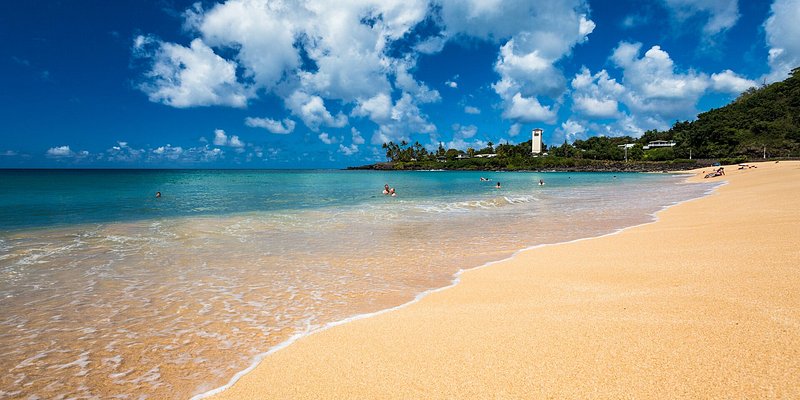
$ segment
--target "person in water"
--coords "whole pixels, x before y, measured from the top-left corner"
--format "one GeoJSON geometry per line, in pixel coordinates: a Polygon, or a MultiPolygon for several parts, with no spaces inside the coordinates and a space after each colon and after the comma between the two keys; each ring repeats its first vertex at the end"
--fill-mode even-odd
{"type": "Polygon", "coordinates": [[[389,195],[390,193],[390,188],[388,184],[385,184],[384,189],[382,193],[385,195],[389,195]]]}
{"type": "Polygon", "coordinates": [[[155,195],[156,198],[161,198],[161,192],[159,191],[157,191],[155,195]]]}
{"type": "Polygon", "coordinates": [[[541,186],[545,184],[543,180],[541,178],[539,181],[539,185],[541,186]]]}
{"type": "Polygon", "coordinates": [[[498,189],[502,187],[501,186],[500,182],[497,182],[495,187],[498,189]]]}
{"type": "Polygon", "coordinates": [[[396,197],[396,195],[395,188],[391,188],[389,191],[389,193],[392,197],[396,197]]]}

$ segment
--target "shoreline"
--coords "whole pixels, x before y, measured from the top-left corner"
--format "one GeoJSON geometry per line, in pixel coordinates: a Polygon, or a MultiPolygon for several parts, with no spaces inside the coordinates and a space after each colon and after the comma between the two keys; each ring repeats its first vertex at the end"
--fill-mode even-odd
{"type": "MultiPolygon", "coordinates": [[[[519,251],[513,257],[458,273],[456,284],[440,289],[390,312],[335,325],[280,349],[226,390],[214,389],[219,398],[292,397],[458,397],[583,396],[618,396],[695,397],[702,395],[714,397],[793,397],[798,389],[786,382],[798,367],[800,335],[796,290],[800,284],[794,279],[753,271],[751,258],[739,263],[736,257],[752,253],[766,260],[763,249],[746,246],[749,240],[783,251],[768,259],[773,270],[793,269],[786,244],[794,245],[799,234],[787,221],[754,219],[780,234],[765,241],[757,231],[743,241],[729,231],[738,231],[736,223],[699,221],[685,209],[709,211],[718,203],[732,201],[730,191],[751,201],[759,182],[733,171],[724,179],[730,182],[708,195],[659,210],[656,220],[602,236],[519,251]],[[707,251],[702,245],[674,250],[678,253],[697,256],[694,268],[676,259],[608,266],[611,271],[582,266],[569,270],[546,265],[531,269],[524,264],[539,256],[555,263],[578,247],[598,251],[594,257],[619,261],[602,250],[605,245],[638,242],[644,246],[653,237],[686,243],[670,230],[707,228],[718,228],[700,232],[700,237],[719,235],[744,246],[701,258],[707,251]],[[587,286],[565,298],[568,314],[542,308],[554,299],[549,295],[565,277],[587,286]],[[520,273],[526,284],[541,289],[533,299],[522,300],[516,296],[530,295],[528,290],[518,291],[520,273]],[[607,302],[621,302],[642,315],[627,316],[622,310],[604,308],[607,302]],[[710,274],[724,282],[698,280],[718,290],[710,290],[685,276],[710,274]],[[541,314],[518,314],[519,309],[539,310],[541,314]],[[743,326],[750,336],[729,325],[732,321],[743,326]],[[782,286],[790,298],[774,297],[782,286]],[[633,286],[639,290],[613,290],[615,286],[633,286]],[[594,287],[591,281],[600,277],[602,285],[594,287]],[[660,281],[676,281],[676,289],[660,281]],[[646,333],[646,341],[630,332],[646,333]],[[727,302],[710,304],[706,297],[727,302]],[[647,301],[624,303],[630,297],[647,301]],[[753,298],[738,299],[740,291],[753,298]],[[729,283],[734,289],[732,298],[727,291],[729,283]],[[485,368],[494,366],[496,372],[488,373],[485,368]],[[575,351],[588,347],[596,352],[575,351]],[[730,338],[741,346],[729,346],[730,338]],[[766,368],[753,370],[753,363],[766,368]],[[715,267],[718,262],[730,267],[715,267]],[[753,289],[755,283],[767,284],[753,289]]],[[[770,178],[769,205],[779,205],[788,190],[799,191],[792,179],[786,180],[790,187],[781,189],[784,178],[798,175],[798,163],[784,163],[776,168],[763,164],[747,175],[770,178]]],[[[637,255],[630,258],[646,262],[650,258],[637,255]]],[[[736,216],[752,222],[752,214],[736,216]]],[[[773,211],[745,208],[763,214],[773,211]]]]}
{"type": "Polygon", "coordinates": [[[259,364],[267,357],[281,350],[285,349],[297,341],[313,335],[321,333],[332,328],[360,320],[374,317],[394,311],[400,310],[420,302],[427,296],[456,287],[460,283],[462,274],[481,269],[513,260],[519,254],[545,247],[576,243],[620,234],[626,230],[657,223],[659,213],[667,209],[681,204],[698,200],[710,195],[725,182],[705,192],[702,196],[667,205],[648,215],[652,220],[634,225],[616,229],[614,231],[596,236],[585,237],[562,242],[539,244],[517,250],[507,257],[497,260],[490,261],[477,266],[465,269],[460,269],[454,274],[450,284],[442,287],[426,290],[418,294],[411,300],[402,304],[373,312],[354,315],[341,320],[328,323],[318,329],[294,334],[289,338],[255,357],[253,363],[245,369],[235,374],[228,383],[212,390],[192,396],[189,400],[199,400],[209,398],[221,393],[235,385],[241,378],[258,368],[259,364]]]}
{"type": "MultiPolygon", "coordinates": [[[[449,285],[431,289],[419,293],[411,300],[402,304],[373,312],[354,315],[341,320],[328,323],[314,330],[296,333],[287,339],[255,357],[252,364],[245,369],[237,373],[224,385],[196,395],[192,396],[190,400],[196,400],[210,398],[223,398],[230,393],[226,391],[237,385],[240,380],[257,370],[262,362],[267,358],[282,350],[286,350],[293,344],[312,336],[323,333],[331,329],[358,321],[372,318],[395,311],[401,310],[419,303],[429,296],[455,287],[460,284],[463,274],[512,261],[521,254],[543,248],[566,245],[618,235],[629,230],[658,223],[660,214],[669,209],[687,203],[694,202],[713,195],[722,187],[727,185],[728,181],[718,180],[714,186],[705,191],[702,195],[663,206],[659,209],[647,215],[650,220],[635,225],[619,228],[607,233],[596,236],[585,237],[562,242],[539,244],[523,248],[515,251],[510,255],[502,259],[490,261],[474,267],[459,270],[455,273],[449,285]]],[[[683,184],[691,183],[692,179],[699,183],[704,181],[696,178],[702,168],[697,168],[693,170],[679,170],[667,171],[672,174],[687,176],[683,184]]],[[[642,173],[663,173],[661,172],[638,172],[642,173]]]]}

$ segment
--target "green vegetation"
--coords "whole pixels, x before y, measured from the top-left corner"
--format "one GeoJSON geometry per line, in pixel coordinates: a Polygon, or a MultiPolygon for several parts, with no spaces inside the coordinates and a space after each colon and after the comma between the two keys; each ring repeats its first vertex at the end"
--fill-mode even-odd
{"type": "Polygon", "coordinates": [[[675,152],[678,157],[687,157],[691,148],[694,157],[715,158],[733,157],[762,158],[765,152],[768,157],[781,157],[800,156],[800,68],[795,68],[787,80],[759,88],[751,88],[743,93],[733,102],[719,109],[713,109],[699,115],[697,120],[692,122],[677,122],[667,133],[676,143],[675,152]]]}
{"type": "Polygon", "coordinates": [[[440,168],[470,170],[501,169],[505,170],[568,169],[656,170],[669,167],[674,169],[695,167],[695,159],[714,159],[726,164],[767,157],[800,157],[800,68],[795,68],[787,80],[758,88],[750,88],[728,105],[699,114],[696,121],[678,121],[667,131],[648,130],[639,138],[623,137],[593,137],[570,144],[565,141],[562,145],[544,150],[543,156],[531,155],[531,140],[514,145],[488,143],[484,149],[445,149],[441,143],[436,151],[430,152],[417,142],[412,145],[404,141],[399,144],[390,142],[383,145],[389,164],[378,164],[375,168],[412,169],[436,169],[440,168]],[[652,146],[654,140],[670,143],[662,146],[652,146]]]}

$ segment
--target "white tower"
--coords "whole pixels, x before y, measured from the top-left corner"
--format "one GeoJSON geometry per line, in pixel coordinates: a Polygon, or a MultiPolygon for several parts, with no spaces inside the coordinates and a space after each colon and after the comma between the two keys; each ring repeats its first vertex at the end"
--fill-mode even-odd
{"type": "Polygon", "coordinates": [[[539,128],[532,129],[532,154],[540,154],[542,151],[542,144],[543,130],[539,128]]]}

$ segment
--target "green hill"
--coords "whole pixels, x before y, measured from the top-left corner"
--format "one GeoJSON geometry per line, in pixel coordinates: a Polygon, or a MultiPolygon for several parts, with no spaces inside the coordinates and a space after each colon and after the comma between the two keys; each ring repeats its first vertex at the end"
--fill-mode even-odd
{"type": "Polygon", "coordinates": [[[691,149],[694,158],[711,158],[745,156],[749,158],[759,158],[763,156],[765,149],[768,157],[800,156],[800,68],[795,68],[788,79],[759,88],[752,88],[744,92],[733,102],[723,107],[700,114],[695,122],[677,122],[664,136],[675,141],[675,157],[687,158],[691,149]]]}

